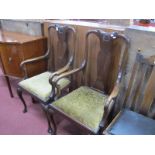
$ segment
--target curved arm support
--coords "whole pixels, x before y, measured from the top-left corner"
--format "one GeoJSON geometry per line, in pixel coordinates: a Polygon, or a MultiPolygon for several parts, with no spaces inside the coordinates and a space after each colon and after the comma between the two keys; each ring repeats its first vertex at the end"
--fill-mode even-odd
{"type": "Polygon", "coordinates": [[[71,56],[68,63],[67,64],[67,65],[55,72],[51,75],[49,79],[52,81],[54,77],[59,75],[63,73],[64,72],[69,70],[71,65],[72,65],[74,59],[73,56],[71,56]]]}
{"type": "Polygon", "coordinates": [[[27,75],[27,71],[25,67],[26,64],[34,63],[40,61],[47,59],[48,59],[50,51],[48,49],[46,53],[46,54],[41,56],[29,59],[25,60],[21,62],[20,67],[24,73],[24,76],[26,79],[27,75]]]}
{"type": "Polygon", "coordinates": [[[53,100],[55,96],[59,96],[61,92],[60,87],[58,84],[58,81],[63,78],[68,77],[83,70],[85,68],[86,64],[86,60],[84,60],[80,67],[69,71],[63,73],[58,76],[54,77],[56,78],[50,78],[49,81],[50,85],[51,83],[52,89],[52,90],[50,98],[53,100]]]}

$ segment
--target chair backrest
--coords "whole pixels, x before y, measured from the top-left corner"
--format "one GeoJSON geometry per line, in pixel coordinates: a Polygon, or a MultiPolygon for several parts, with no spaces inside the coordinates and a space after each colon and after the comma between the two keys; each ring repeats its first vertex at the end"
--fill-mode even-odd
{"type": "Polygon", "coordinates": [[[115,33],[116,32],[110,33],[99,30],[92,30],[87,33],[86,38],[86,52],[87,62],[85,74],[85,85],[87,85],[95,88],[105,92],[106,94],[110,94],[114,86],[117,79],[118,74],[120,71],[123,75],[125,70],[128,58],[128,52],[129,42],[128,40],[125,36],[115,33]],[[96,38],[96,39],[93,38],[97,37],[96,38]]]}
{"type": "Polygon", "coordinates": [[[119,98],[120,98],[119,103],[119,109],[123,107],[127,108],[139,113],[146,115],[146,116],[155,117],[155,73],[155,56],[153,56],[149,58],[144,58],[143,54],[137,53],[135,62],[127,88],[121,87],[121,90],[119,98]]]}
{"type": "Polygon", "coordinates": [[[48,45],[50,54],[48,64],[48,70],[56,71],[57,70],[65,66],[71,57],[75,58],[74,57],[75,49],[75,45],[76,33],[74,28],[69,26],[63,26],[56,24],[54,25],[50,25],[48,28],[48,45]]]}

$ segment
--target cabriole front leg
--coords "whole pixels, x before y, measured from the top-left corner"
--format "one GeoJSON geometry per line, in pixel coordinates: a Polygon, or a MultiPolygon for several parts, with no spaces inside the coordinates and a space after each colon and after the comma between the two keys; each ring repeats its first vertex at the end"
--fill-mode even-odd
{"type": "Polygon", "coordinates": [[[47,111],[46,113],[48,124],[48,133],[52,135],[53,133],[54,135],[54,132],[51,126],[51,120],[49,115],[47,111]]]}
{"type": "Polygon", "coordinates": [[[17,93],[22,102],[24,106],[23,114],[24,113],[28,112],[27,111],[27,106],[22,95],[22,91],[20,87],[17,88],[17,93]]]}
{"type": "Polygon", "coordinates": [[[56,123],[53,116],[54,115],[53,112],[54,111],[52,111],[47,108],[46,114],[48,123],[48,133],[52,135],[55,135],[57,130],[56,123]],[[51,122],[53,127],[52,129],[51,124],[51,122]]]}
{"type": "Polygon", "coordinates": [[[55,136],[57,132],[57,128],[56,123],[54,119],[54,114],[52,113],[54,112],[50,113],[51,122],[53,125],[54,129],[53,133],[55,136]]]}

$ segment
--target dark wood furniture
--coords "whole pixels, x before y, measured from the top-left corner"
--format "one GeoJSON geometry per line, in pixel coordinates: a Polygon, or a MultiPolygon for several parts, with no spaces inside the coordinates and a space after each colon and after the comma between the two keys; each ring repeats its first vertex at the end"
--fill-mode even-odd
{"type": "Polygon", "coordinates": [[[155,66],[155,56],[153,56],[149,58],[145,58],[139,53],[137,53],[135,64],[134,64],[132,72],[129,83],[127,88],[124,88],[124,85],[121,85],[119,91],[117,91],[118,95],[117,96],[116,107],[116,111],[120,111],[118,115],[114,119],[111,124],[106,130],[105,133],[118,134],[155,134],[155,121],[148,118],[146,117],[155,118],[155,66]],[[129,109],[134,112],[127,111],[121,110],[124,109],[129,109]],[[141,114],[145,116],[138,115],[141,114]],[[138,113],[140,114],[135,114],[138,113]]]}
{"type": "Polygon", "coordinates": [[[57,113],[61,115],[82,127],[88,132],[86,133],[97,134],[101,133],[107,124],[109,116],[113,106],[113,98],[115,98],[115,91],[117,90],[117,86],[125,72],[125,68],[127,63],[129,42],[125,36],[115,33],[107,33],[103,31],[99,30],[93,30],[86,33],[86,44],[85,55],[82,62],[80,67],[72,70],[73,71],[66,72],[62,74],[55,79],[51,81],[53,88],[53,93],[55,93],[55,88],[57,88],[58,81],[63,78],[73,75],[78,72],[82,71],[83,77],[82,82],[84,86],[77,89],[65,96],[55,101],[48,106],[48,111],[51,116],[51,121],[54,127],[54,133],[56,134],[57,127],[54,118],[54,113],[57,113]],[[97,72],[93,75],[92,72],[96,68],[97,72]],[[93,52],[96,52],[94,58],[92,55],[93,52]],[[96,46],[92,46],[94,45],[93,41],[95,40],[96,46]],[[97,115],[97,119],[93,118],[97,115]],[[94,120],[94,122],[91,121],[94,120]]]}
{"type": "MultiPolygon", "coordinates": [[[[52,80],[63,73],[63,72],[71,70],[74,59],[74,51],[76,35],[74,28],[67,26],[53,25],[53,24],[48,27],[48,35],[49,33],[48,40],[48,48],[47,52],[43,55],[39,57],[36,57],[32,59],[28,59],[24,61],[20,64],[22,70],[25,75],[25,80],[19,82],[17,90],[17,93],[22,102],[24,106],[24,108],[23,113],[27,112],[27,106],[22,95],[23,91],[27,92],[32,98],[32,102],[38,101],[42,106],[48,118],[48,114],[46,112],[47,105],[57,98],[61,96],[63,90],[67,90],[68,91],[70,84],[70,79],[66,78],[65,78],[61,80],[65,80],[66,83],[59,83],[57,92],[53,94],[52,86],[50,85],[52,80]],[[28,64],[36,64],[37,62],[44,61],[44,60],[48,62],[49,59],[52,59],[52,65],[55,68],[51,68],[51,64],[49,62],[47,71],[41,74],[35,76],[31,78],[28,78],[27,74],[27,70],[25,70],[25,66],[28,64]],[[57,33],[57,37],[53,37],[53,33],[57,33]],[[45,93],[44,97],[41,95],[45,93]]],[[[48,132],[52,134],[51,126],[48,132]]],[[[48,120],[49,125],[50,127],[49,118],[48,120]]],[[[55,88],[54,91],[55,92],[55,88]]]]}
{"type": "MultiPolygon", "coordinates": [[[[76,31],[77,35],[76,36],[75,56],[75,60],[73,64],[74,67],[78,67],[81,65],[81,61],[84,57],[85,52],[85,48],[86,44],[85,45],[86,39],[85,41],[86,37],[85,37],[88,31],[93,30],[99,29],[104,31],[107,32],[116,32],[120,34],[123,34],[125,29],[125,27],[121,26],[106,25],[98,23],[80,21],[62,20],[46,20],[44,23],[44,33],[48,38],[48,26],[51,24],[57,24],[69,26],[73,27],[76,31]]],[[[94,80],[97,70],[95,69],[97,69],[94,64],[94,63],[98,62],[96,60],[96,56],[98,55],[99,49],[99,40],[95,37],[92,36],[91,39],[91,46],[92,48],[90,49],[91,59],[93,59],[94,60],[89,62],[92,63],[93,69],[91,72],[91,75],[94,80]]],[[[76,74],[76,76],[73,76],[74,89],[82,85],[83,74],[81,73],[76,74]]],[[[121,48],[122,47],[117,44],[116,43],[119,52],[119,48],[121,48]]],[[[54,37],[58,37],[55,35],[54,33],[54,37]]],[[[51,67],[52,65],[52,59],[51,61],[51,67]]],[[[92,80],[89,82],[93,82],[92,80]]],[[[55,53],[54,53],[55,55],[57,54],[55,53]]],[[[116,54],[117,56],[117,51],[116,54]]],[[[57,59],[56,57],[55,59],[57,59]]],[[[56,61],[57,63],[57,60],[56,61]]]]}
{"type": "Polygon", "coordinates": [[[155,135],[155,120],[154,120],[150,118],[135,112],[128,110],[121,110],[123,111],[119,112],[115,119],[112,122],[107,128],[104,132],[103,134],[110,135],[155,135]]]}
{"type": "MultiPolygon", "coordinates": [[[[11,86],[9,81],[9,77],[13,77],[22,78],[24,77],[24,75],[20,68],[20,66],[21,62],[27,59],[43,55],[46,52],[47,48],[47,38],[42,36],[32,36],[19,33],[3,31],[4,30],[0,30],[0,58],[2,65],[3,72],[6,79],[11,97],[13,97],[13,92],[12,94],[11,86]]],[[[36,66],[29,64],[31,65],[27,65],[25,69],[27,70],[29,76],[32,76],[44,71],[45,69],[46,71],[46,62],[42,61],[44,62],[38,62],[36,66]]]]}

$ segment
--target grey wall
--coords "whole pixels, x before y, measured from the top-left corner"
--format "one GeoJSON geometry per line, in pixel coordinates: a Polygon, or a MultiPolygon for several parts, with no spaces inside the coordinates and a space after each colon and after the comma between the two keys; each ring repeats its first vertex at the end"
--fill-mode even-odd
{"type": "Polygon", "coordinates": [[[30,35],[36,36],[43,35],[43,26],[42,22],[38,20],[39,21],[35,20],[13,20],[9,19],[11,20],[7,19],[9,20],[2,19],[1,21],[1,25],[2,29],[3,29],[7,31],[18,32],[30,35]]]}
{"type": "Polygon", "coordinates": [[[107,22],[112,25],[118,25],[123,26],[127,26],[131,25],[131,20],[129,19],[107,19],[107,22]]]}
{"type": "Polygon", "coordinates": [[[131,26],[127,28],[126,27],[125,34],[130,40],[129,58],[128,70],[129,72],[132,68],[138,48],[139,48],[143,51],[141,51],[144,56],[148,57],[152,55],[155,55],[155,28],[149,28],[137,26],[131,26]]]}

